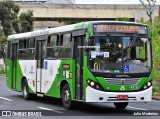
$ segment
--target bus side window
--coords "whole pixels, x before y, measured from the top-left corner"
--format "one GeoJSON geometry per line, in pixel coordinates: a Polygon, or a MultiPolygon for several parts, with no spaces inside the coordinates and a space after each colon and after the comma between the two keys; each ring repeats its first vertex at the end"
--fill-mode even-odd
{"type": "Polygon", "coordinates": [[[50,47],[54,46],[58,46],[58,35],[53,35],[55,36],[50,36],[48,37],[47,46],[50,47]]]}
{"type": "Polygon", "coordinates": [[[28,40],[28,48],[35,48],[35,40],[36,39],[32,38],[28,40]]]}
{"type": "Polygon", "coordinates": [[[18,55],[18,59],[26,59],[26,54],[27,40],[25,39],[21,40],[19,40],[19,44],[18,55]]]}
{"type": "Polygon", "coordinates": [[[63,46],[63,35],[60,35],[60,46],[63,46]]]}
{"type": "Polygon", "coordinates": [[[59,57],[62,58],[70,58],[71,56],[71,52],[72,38],[70,33],[65,34],[61,35],[60,43],[59,52],[59,57]]]}
{"type": "Polygon", "coordinates": [[[27,46],[27,40],[25,39],[23,40],[19,40],[19,49],[25,49],[27,46]]]}
{"type": "Polygon", "coordinates": [[[8,41],[7,44],[7,59],[11,59],[12,54],[11,41],[8,41]]]}
{"type": "Polygon", "coordinates": [[[33,38],[28,39],[30,40],[26,40],[28,41],[27,54],[27,58],[28,60],[32,60],[35,59],[35,39],[33,38]]]}
{"type": "Polygon", "coordinates": [[[47,46],[47,58],[49,59],[58,58],[58,39],[59,39],[58,35],[52,35],[54,36],[50,36],[48,37],[47,46]]]}

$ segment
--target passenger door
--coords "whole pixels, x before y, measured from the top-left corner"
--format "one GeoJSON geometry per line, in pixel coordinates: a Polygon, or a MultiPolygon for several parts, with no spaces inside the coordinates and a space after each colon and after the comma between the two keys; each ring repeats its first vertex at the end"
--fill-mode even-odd
{"type": "Polygon", "coordinates": [[[43,72],[44,66],[44,60],[46,57],[46,40],[38,40],[36,43],[36,52],[37,66],[37,76],[36,85],[37,83],[36,88],[36,92],[43,93],[43,88],[44,76],[44,72],[43,74],[44,70],[43,72]]]}
{"type": "Polygon", "coordinates": [[[76,89],[75,94],[76,99],[81,100],[82,100],[83,96],[83,55],[84,55],[83,53],[84,49],[79,47],[79,46],[83,46],[84,41],[85,37],[85,31],[83,30],[79,31],[77,31],[73,33],[74,39],[74,51],[75,67],[75,91],[76,89]]]}
{"type": "Polygon", "coordinates": [[[18,44],[19,43],[13,43],[12,46],[12,53],[13,67],[13,73],[12,77],[13,75],[12,80],[13,81],[12,85],[13,83],[12,88],[15,89],[16,89],[17,75],[17,54],[18,48],[17,50],[18,46],[17,48],[18,44]]]}

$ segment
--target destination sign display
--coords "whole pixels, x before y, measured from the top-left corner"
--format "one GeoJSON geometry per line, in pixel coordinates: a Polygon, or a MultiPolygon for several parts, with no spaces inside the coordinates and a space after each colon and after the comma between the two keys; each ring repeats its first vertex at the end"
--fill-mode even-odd
{"type": "Polygon", "coordinates": [[[129,25],[119,25],[115,24],[117,25],[105,24],[102,24],[98,25],[94,25],[94,32],[119,32],[130,33],[134,33],[147,34],[148,33],[147,28],[148,27],[143,26],[129,25]]]}

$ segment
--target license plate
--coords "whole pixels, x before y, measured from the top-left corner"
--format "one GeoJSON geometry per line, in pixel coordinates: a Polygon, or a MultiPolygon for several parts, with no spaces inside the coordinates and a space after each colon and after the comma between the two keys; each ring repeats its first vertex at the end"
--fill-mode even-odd
{"type": "Polygon", "coordinates": [[[128,100],[128,95],[117,95],[117,99],[120,100],[128,100]]]}

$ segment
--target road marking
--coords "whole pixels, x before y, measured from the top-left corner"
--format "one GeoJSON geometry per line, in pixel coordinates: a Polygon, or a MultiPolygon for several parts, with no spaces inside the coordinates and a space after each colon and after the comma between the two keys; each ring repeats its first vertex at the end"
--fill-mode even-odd
{"type": "Polygon", "coordinates": [[[37,107],[40,109],[52,111],[58,113],[64,113],[62,112],[51,109],[43,107],[37,107]]]}
{"type": "Polygon", "coordinates": [[[14,101],[12,100],[7,98],[1,97],[0,98],[1,99],[9,101],[14,101]]]}
{"type": "Polygon", "coordinates": [[[131,108],[141,110],[149,110],[147,109],[140,108],[128,106],[126,107],[131,108]]]}

